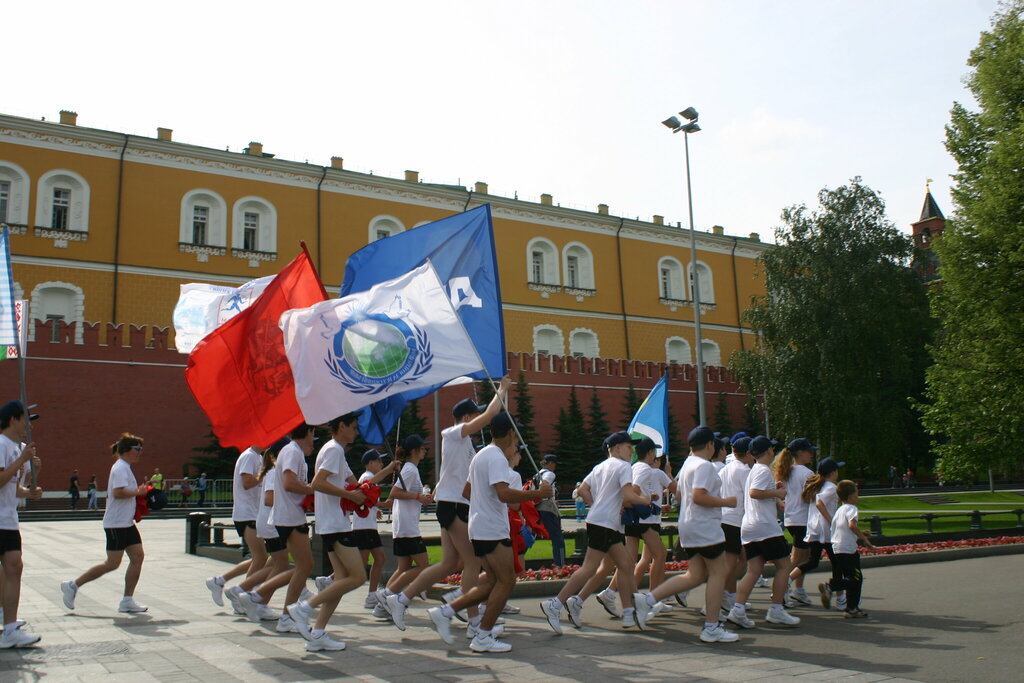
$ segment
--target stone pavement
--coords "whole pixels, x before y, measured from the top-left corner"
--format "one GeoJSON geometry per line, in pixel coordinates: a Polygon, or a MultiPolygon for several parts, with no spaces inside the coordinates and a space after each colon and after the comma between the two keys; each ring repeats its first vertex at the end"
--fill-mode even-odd
{"type": "MultiPolygon", "coordinates": [[[[23,523],[26,568],[20,616],[43,638],[38,647],[22,650],[0,650],[0,681],[129,681],[137,683],[148,681],[295,681],[355,678],[362,680],[528,681],[569,680],[691,681],[802,680],[897,681],[920,672],[914,656],[876,664],[865,649],[874,637],[885,639],[899,634],[881,624],[844,622],[839,614],[807,609],[803,628],[782,632],[770,629],[746,631],[738,644],[703,645],[696,637],[702,619],[691,610],[677,609],[674,615],[657,619],[653,631],[624,633],[592,600],[583,613],[587,628],[578,632],[565,624],[565,636],[555,636],[541,617],[535,600],[517,600],[523,614],[508,619],[506,638],[515,649],[504,655],[473,655],[460,632],[458,646],[446,647],[427,625],[422,603],[415,601],[405,633],[371,618],[361,605],[364,591],[345,597],[332,621],[331,632],[347,641],[348,649],[337,653],[307,653],[299,635],[283,635],[234,615],[212,603],[203,579],[227,568],[227,564],[184,554],[184,520],[147,520],[141,525],[147,556],[136,598],[151,610],[136,617],[115,612],[122,590],[122,569],[82,588],[75,613],[69,615],[60,601],[59,581],[73,577],[103,557],[103,537],[99,521],[23,523]],[[828,658],[829,641],[820,637],[816,623],[839,634],[856,633],[856,651],[828,658]],[[809,653],[790,652],[776,641],[803,645],[809,653]]],[[[754,594],[755,620],[768,603],[765,590],[754,594]]],[[[904,571],[905,581],[913,581],[913,568],[896,567],[878,571],[904,571]]],[[[921,680],[956,680],[931,674],[921,680]]],[[[703,596],[696,590],[693,601],[699,605],[703,596]]],[[[279,591],[274,607],[284,598],[279,591]]]]}

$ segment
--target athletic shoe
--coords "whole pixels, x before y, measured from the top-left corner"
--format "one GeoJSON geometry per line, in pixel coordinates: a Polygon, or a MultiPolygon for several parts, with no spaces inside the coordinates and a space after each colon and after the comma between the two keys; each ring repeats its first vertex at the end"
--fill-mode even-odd
{"type": "Polygon", "coordinates": [[[327,588],[334,580],[329,576],[320,576],[314,578],[314,583],[318,592],[320,592],[327,588]]]}
{"type": "Polygon", "coordinates": [[[275,621],[280,618],[281,614],[275,611],[268,606],[261,603],[259,606],[260,621],[275,621]]]}
{"type": "Polygon", "coordinates": [[[71,580],[67,581],[61,582],[60,586],[62,594],[62,599],[64,604],[67,609],[71,610],[75,610],[75,601],[79,587],[71,580]]]}
{"type": "Polygon", "coordinates": [[[627,615],[624,611],[621,620],[622,628],[627,630],[635,628],[639,630],[643,630],[639,626],[636,620],[636,615],[635,611],[627,615]]]}
{"type": "Polygon", "coordinates": [[[833,590],[825,583],[821,583],[818,587],[822,606],[826,609],[830,609],[832,605],[832,600],[833,590]]]}
{"type": "Polygon", "coordinates": [[[869,616],[868,613],[863,611],[859,609],[853,609],[855,610],[845,611],[844,618],[848,619],[865,618],[869,616]]]}
{"type": "Polygon", "coordinates": [[[18,626],[11,633],[4,633],[0,638],[0,648],[5,649],[26,647],[38,643],[42,636],[24,631],[23,624],[18,626]]]}
{"type": "Polygon", "coordinates": [[[309,622],[312,618],[314,613],[314,608],[301,599],[300,601],[287,606],[286,608],[300,634],[307,640],[311,640],[312,636],[310,631],[309,622]]]}
{"type": "Polygon", "coordinates": [[[793,602],[803,605],[810,605],[811,602],[805,589],[803,588],[792,587],[789,592],[789,596],[793,602]]]}
{"type": "Polygon", "coordinates": [[[791,598],[788,594],[785,594],[783,602],[783,606],[788,609],[792,609],[799,606],[796,601],[791,598]]]}
{"type": "Polygon", "coordinates": [[[242,609],[248,619],[253,622],[260,622],[260,607],[263,603],[255,601],[251,593],[243,591],[237,595],[238,604],[242,609]]]}
{"type": "Polygon", "coordinates": [[[502,609],[501,614],[516,615],[520,614],[521,610],[519,607],[507,603],[502,609]]]}
{"type": "Polygon", "coordinates": [[[636,616],[636,622],[639,629],[644,630],[647,623],[653,614],[653,606],[649,604],[646,599],[648,594],[640,592],[633,592],[632,599],[634,604],[636,616]]]}
{"type": "Polygon", "coordinates": [[[379,603],[374,606],[372,613],[372,616],[379,619],[390,619],[391,615],[382,604],[379,603]]]}
{"type": "MultiPolygon", "coordinates": [[[[729,613],[726,609],[721,609],[719,616],[719,621],[725,621],[727,618],[729,613]]],[[[705,617],[707,616],[706,607],[701,607],[700,614],[705,617]]]]}
{"type": "Polygon", "coordinates": [[[447,604],[462,596],[463,592],[461,588],[457,588],[446,592],[441,595],[440,599],[443,604],[447,604]]]}
{"type": "Polygon", "coordinates": [[[363,607],[367,609],[372,609],[378,604],[377,599],[375,593],[371,592],[367,596],[364,600],[363,607]]]}
{"type": "Polygon", "coordinates": [[[549,624],[553,631],[557,634],[562,634],[562,629],[560,623],[560,607],[551,599],[541,601],[540,605],[542,613],[546,617],[549,624]]]}
{"type": "Polygon", "coordinates": [[[205,583],[207,588],[210,590],[212,599],[217,606],[223,607],[224,605],[223,597],[224,585],[217,582],[215,577],[209,577],[205,583]]]}
{"type": "Polygon", "coordinates": [[[786,612],[784,608],[776,606],[772,606],[768,611],[766,618],[768,622],[780,625],[791,626],[795,626],[800,623],[800,619],[786,612]]]}
{"type": "Polygon", "coordinates": [[[390,617],[390,611],[387,604],[387,596],[384,589],[380,589],[374,593],[377,600],[377,605],[385,609],[390,617]]]}
{"type": "Polygon", "coordinates": [[[310,637],[306,647],[306,651],[340,651],[345,649],[346,645],[343,641],[333,639],[325,632],[315,637],[310,637]]]}
{"type": "Polygon", "coordinates": [[[484,637],[479,636],[474,637],[470,644],[470,649],[475,652],[482,653],[501,653],[508,652],[513,648],[510,644],[496,639],[493,635],[484,637]]]}
{"type": "Polygon", "coordinates": [[[449,645],[454,644],[455,640],[451,633],[451,618],[444,615],[442,607],[434,607],[427,610],[427,614],[431,621],[431,625],[445,643],[449,645]]]}
{"type": "Polygon", "coordinates": [[[769,588],[771,584],[766,577],[760,576],[756,581],[754,587],[757,588],[769,588]]]}
{"type": "Polygon", "coordinates": [[[723,594],[722,605],[722,610],[727,612],[730,611],[735,604],[735,598],[731,596],[723,594]]]}
{"type": "Polygon", "coordinates": [[[118,607],[118,611],[124,613],[140,613],[148,611],[148,606],[141,605],[134,601],[133,597],[129,596],[125,596],[120,602],[118,607]]]}
{"type": "Polygon", "coordinates": [[[712,628],[704,627],[700,634],[700,640],[704,642],[736,642],[740,637],[734,632],[727,630],[721,624],[717,624],[712,628]]]}
{"type": "MultiPolygon", "coordinates": [[[[497,624],[492,629],[492,636],[495,638],[499,638],[504,635],[504,626],[497,624]]],[[[468,624],[466,631],[466,638],[472,638],[476,636],[479,629],[472,624],[468,624]]]]}
{"type": "Polygon", "coordinates": [[[574,595],[569,597],[566,602],[567,614],[569,620],[574,627],[574,628],[578,629],[582,626],[580,618],[583,606],[583,602],[579,597],[574,595]]]}
{"type": "Polygon", "coordinates": [[[596,594],[597,600],[608,614],[615,618],[619,618],[622,614],[618,607],[615,594],[607,595],[607,597],[603,591],[596,594]]]}
{"type": "Polygon", "coordinates": [[[686,608],[688,607],[688,590],[674,595],[676,601],[681,607],[686,608]]]}
{"type": "Polygon", "coordinates": [[[424,590],[419,593],[419,597],[420,599],[425,601],[428,599],[428,595],[426,590],[424,590]]]}
{"type": "Polygon", "coordinates": [[[244,615],[245,613],[237,597],[245,591],[239,586],[232,586],[224,591],[224,596],[229,602],[233,610],[234,614],[239,614],[244,615]]]}
{"type": "Polygon", "coordinates": [[[316,594],[308,589],[308,587],[304,587],[301,592],[298,600],[299,602],[303,601],[307,601],[316,594]]]}
{"type": "Polygon", "coordinates": [[[741,613],[734,608],[726,616],[727,621],[743,628],[751,629],[755,627],[755,622],[748,617],[745,613],[741,613]]]}
{"type": "MultiPolygon", "coordinates": [[[[487,606],[485,602],[477,604],[478,611],[478,615],[482,617],[485,612],[487,606]]],[[[456,614],[459,619],[468,624],[468,617],[465,610],[463,610],[456,614]]],[[[495,623],[496,625],[505,623],[505,618],[498,616],[495,623]]]]}
{"type": "Polygon", "coordinates": [[[847,607],[847,600],[845,590],[835,595],[835,599],[834,601],[836,609],[840,610],[845,611],[847,607]]]}
{"type": "Polygon", "coordinates": [[[280,633],[301,633],[298,628],[294,620],[287,614],[282,614],[278,621],[275,630],[280,633]]]}
{"type": "Polygon", "coordinates": [[[407,606],[402,603],[398,594],[388,596],[385,607],[391,615],[394,625],[401,631],[406,631],[405,621],[405,617],[407,606]]]}
{"type": "Polygon", "coordinates": [[[668,614],[672,613],[674,608],[669,604],[662,601],[658,601],[652,608],[651,617],[656,616],[662,614],[668,614]]]}

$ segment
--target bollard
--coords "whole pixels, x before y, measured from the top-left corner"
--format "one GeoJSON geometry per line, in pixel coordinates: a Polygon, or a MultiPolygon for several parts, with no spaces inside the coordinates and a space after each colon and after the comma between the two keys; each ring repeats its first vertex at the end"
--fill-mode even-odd
{"type": "Polygon", "coordinates": [[[933,513],[927,513],[921,516],[925,519],[927,528],[926,533],[934,533],[933,526],[933,520],[938,516],[933,513]]]}
{"type": "Polygon", "coordinates": [[[209,514],[201,512],[194,512],[189,514],[186,520],[186,553],[195,555],[197,552],[196,548],[200,543],[205,544],[209,544],[209,526],[211,519],[209,514]]]}
{"type": "Polygon", "coordinates": [[[869,535],[876,536],[882,536],[882,518],[876,515],[870,518],[870,522],[871,534],[869,535]]]}
{"type": "Polygon", "coordinates": [[[979,510],[975,510],[970,513],[971,521],[971,530],[983,530],[982,519],[982,514],[979,510]]]}

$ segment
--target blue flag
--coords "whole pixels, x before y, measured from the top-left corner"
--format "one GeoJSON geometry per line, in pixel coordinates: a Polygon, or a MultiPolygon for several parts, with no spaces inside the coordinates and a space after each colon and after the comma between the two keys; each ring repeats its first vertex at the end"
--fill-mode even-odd
{"type": "Polygon", "coordinates": [[[6,346],[15,346],[19,345],[18,330],[14,298],[14,290],[10,254],[10,240],[8,228],[5,224],[0,232],[0,346],[4,347],[6,353],[6,346]]]}
{"type": "MultiPolygon", "coordinates": [[[[483,206],[376,241],[352,254],[348,260],[340,293],[342,297],[367,290],[379,283],[397,278],[430,260],[452,303],[480,355],[486,370],[469,375],[473,379],[500,378],[507,373],[505,342],[501,299],[490,206],[483,206]]],[[[397,422],[407,402],[431,394],[442,384],[396,394],[376,403],[359,418],[360,432],[369,444],[384,443],[384,436],[397,422]]]]}
{"type": "Polygon", "coordinates": [[[668,437],[668,391],[667,387],[668,377],[666,372],[644,400],[631,422],[627,431],[635,438],[650,437],[661,449],[660,453],[667,453],[669,448],[668,437]]]}

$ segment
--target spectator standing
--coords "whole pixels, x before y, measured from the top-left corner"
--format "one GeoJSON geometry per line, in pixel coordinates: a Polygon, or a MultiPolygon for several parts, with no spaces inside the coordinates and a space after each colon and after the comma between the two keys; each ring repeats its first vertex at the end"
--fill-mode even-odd
{"type": "Polygon", "coordinates": [[[542,500],[535,505],[542,523],[548,532],[551,543],[554,566],[561,566],[565,565],[565,545],[562,531],[560,514],[557,505],[557,495],[555,486],[556,476],[555,472],[558,460],[557,455],[553,454],[548,454],[543,457],[540,471],[535,475],[533,480],[535,489],[546,483],[551,489],[551,497],[542,500]]]}
{"type": "Polygon", "coordinates": [[[149,478],[147,482],[154,490],[163,490],[164,475],[160,472],[159,468],[154,468],[154,472],[149,478]]]}
{"type": "Polygon", "coordinates": [[[199,497],[197,502],[197,506],[200,507],[204,506],[206,497],[206,493],[208,485],[206,473],[201,473],[197,483],[196,489],[198,492],[199,497]]]}
{"type": "Polygon", "coordinates": [[[73,472],[70,478],[69,487],[68,491],[71,497],[71,509],[73,510],[77,508],[77,504],[80,497],[80,490],[78,484],[79,480],[78,471],[76,468],[73,472]]]}
{"type": "Polygon", "coordinates": [[[576,486],[573,491],[572,494],[575,504],[576,514],[576,521],[579,522],[583,520],[586,515],[587,509],[586,502],[579,494],[579,488],[582,484],[582,482],[577,482],[576,486]]]}
{"type": "Polygon", "coordinates": [[[87,509],[92,510],[98,509],[98,502],[97,479],[96,474],[92,475],[88,484],[87,497],[87,509]]]}

